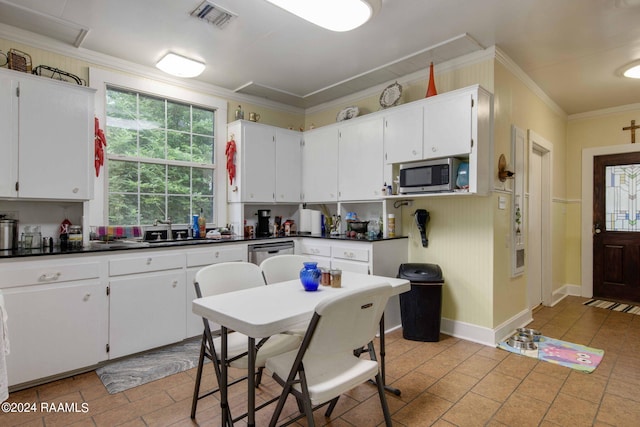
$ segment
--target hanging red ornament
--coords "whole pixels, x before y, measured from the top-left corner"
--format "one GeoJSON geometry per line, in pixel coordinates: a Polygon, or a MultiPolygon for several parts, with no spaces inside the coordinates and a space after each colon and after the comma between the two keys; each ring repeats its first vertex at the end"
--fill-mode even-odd
{"type": "Polygon", "coordinates": [[[427,90],[425,98],[426,97],[428,97],[437,95],[436,86],[435,88],[434,70],[434,66],[432,61],[430,64],[429,81],[427,90]]]}

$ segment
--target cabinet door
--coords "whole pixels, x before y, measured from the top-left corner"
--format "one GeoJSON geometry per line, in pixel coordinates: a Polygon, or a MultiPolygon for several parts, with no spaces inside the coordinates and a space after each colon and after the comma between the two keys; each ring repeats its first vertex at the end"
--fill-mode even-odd
{"type": "Polygon", "coordinates": [[[386,164],[390,164],[420,160],[423,158],[423,111],[422,106],[414,106],[410,108],[404,108],[399,111],[390,112],[384,119],[384,140],[385,160],[386,164]]]}
{"type": "Polygon", "coordinates": [[[242,183],[242,197],[244,202],[274,202],[275,174],[275,133],[273,128],[269,126],[243,122],[242,127],[243,127],[241,144],[242,156],[241,172],[243,176],[242,183]]]}
{"type": "Polygon", "coordinates": [[[380,198],[384,182],[383,167],[383,122],[382,117],[370,120],[362,121],[340,127],[339,154],[338,159],[339,167],[338,171],[339,183],[339,200],[368,200],[380,198]]]}
{"type": "Polygon", "coordinates": [[[8,77],[0,76],[0,130],[0,150],[3,153],[0,157],[0,197],[17,197],[17,192],[15,186],[18,179],[18,172],[17,168],[18,164],[18,98],[16,94],[18,85],[16,81],[8,77]]]}
{"type": "Polygon", "coordinates": [[[453,156],[466,156],[471,152],[472,142],[472,94],[468,92],[445,94],[434,97],[424,104],[424,158],[437,158],[453,156]]]}
{"type": "Polygon", "coordinates": [[[109,314],[110,322],[109,337],[110,351],[109,358],[115,358],[161,346],[180,341],[186,338],[186,301],[185,274],[183,270],[133,275],[110,279],[110,299],[109,314]]]}
{"type": "Polygon", "coordinates": [[[300,132],[276,129],[275,164],[275,186],[276,202],[287,202],[300,203],[302,189],[301,178],[301,164],[302,152],[301,141],[302,137],[300,132]]]}
{"type": "Polygon", "coordinates": [[[20,79],[19,120],[19,196],[26,198],[64,199],[75,200],[87,200],[91,197],[94,168],[93,161],[93,92],[86,89],[67,84],[55,84],[46,80],[20,79]]]}
{"type": "Polygon", "coordinates": [[[305,133],[302,154],[302,169],[303,201],[307,203],[337,201],[338,179],[338,131],[337,127],[331,126],[326,128],[322,128],[305,133]]]}
{"type": "Polygon", "coordinates": [[[10,353],[7,357],[7,366],[9,385],[14,385],[94,365],[106,359],[108,301],[104,286],[100,285],[97,280],[84,281],[4,289],[3,291],[8,318],[10,353]]]}

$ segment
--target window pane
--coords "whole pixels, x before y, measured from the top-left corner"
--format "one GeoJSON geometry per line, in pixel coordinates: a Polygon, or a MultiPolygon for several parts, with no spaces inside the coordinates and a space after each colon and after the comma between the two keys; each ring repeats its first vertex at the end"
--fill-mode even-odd
{"type": "Polygon", "coordinates": [[[106,113],[108,118],[118,118],[132,120],[137,120],[137,94],[134,93],[108,89],[106,95],[106,113]]]}
{"type": "Polygon", "coordinates": [[[136,162],[119,161],[115,160],[108,160],[109,176],[109,192],[114,193],[121,193],[125,192],[132,193],[137,193],[138,189],[138,163],[136,162]]]}
{"type": "Polygon", "coordinates": [[[140,95],[139,100],[139,116],[140,128],[145,129],[149,129],[166,128],[165,123],[165,101],[161,99],[156,98],[143,95],[140,95]]]}
{"type": "Polygon", "coordinates": [[[203,136],[193,135],[192,150],[193,156],[192,161],[197,163],[210,164],[214,164],[213,145],[213,138],[203,136]]]}
{"type": "Polygon", "coordinates": [[[192,111],[193,119],[193,123],[192,132],[208,136],[214,136],[214,115],[213,111],[206,110],[193,107],[192,111]]]}
{"type": "MultiPolygon", "coordinates": [[[[111,154],[115,154],[127,156],[137,156],[137,131],[134,129],[129,129],[117,126],[123,123],[115,123],[116,126],[107,126],[106,130],[107,146],[107,152],[111,154]]],[[[113,119],[115,120],[108,119],[108,125],[121,119],[113,119]]]]}
{"type": "Polygon", "coordinates": [[[140,130],[140,156],[155,159],[165,159],[165,130],[140,130]]]}
{"type": "Polygon", "coordinates": [[[193,196],[193,209],[194,207],[193,214],[200,214],[201,207],[207,223],[211,223],[213,218],[213,197],[193,196]]]}
{"type": "Polygon", "coordinates": [[[193,168],[193,178],[191,192],[195,195],[200,195],[209,196],[213,195],[213,169],[193,168]]]}
{"type": "Polygon", "coordinates": [[[191,157],[190,134],[171,131],[167,131],[167,159],[172,160],[190,161],[191,157]]]}
{"type": "Polygon", "coordinates": [[[164,194],[160,196],[146,195],[140,195],[140,224],[153,224],[156,219],[162,220],[166,219],[165,198],[164,194]]]}
{"type": "Polygon", "coordinates": [[[151,164],[140,163],[140,193],[164,194],[166,190],[166,178],[165,165],[151,164]]]}
{"type": "Polygon", "coordinates": [[[191,106],[169,102],[167,104],[167,129],[177,130],[181,131],[190,132],[191,130],[190,107],[191,106]]]}
{"type": "Polygon", "coordinates": [[[169,208],[168,210],[169,214],[172,219],[173,223],[178,224],[191,224],[190,215],[191,203],[191,199],[189,195],[186,196],[168,196],[168,202],[169,208]]]}
{"type": "Polygon", "coordinates": [[[137,215],[138,211],[137,200],[137,195],[114,194],[110,194],[109,199],[109,212],[108,216],[110,225],[121,225],[138,224],[138,219],[137,215]]]}
{"type": "Polygon", "coordinates": [[[605,170],[606,189],[605,206],[606,231],[640,231],[638,222],[640,219],[640,205],[638,202],[638,195],[640,180],[640,165],[635,164],[627,165],[607,166],[605,170]]]}
{"type": "Polygon", "coordinates": [[[167,184],[168,188],[167,194],[190,194],[190,167],[174,166],[168,166],[168,177],[167,184]]]}

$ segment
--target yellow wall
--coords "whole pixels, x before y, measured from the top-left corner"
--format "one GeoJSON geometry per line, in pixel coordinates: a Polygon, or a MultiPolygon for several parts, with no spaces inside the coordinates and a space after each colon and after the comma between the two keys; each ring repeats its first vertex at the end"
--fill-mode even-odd
{"type": "MultiPolygon", "coordinates": [[[[589,115],[580,117],[570,118],[567,125],[567,165],[566,169],[567,197],[570,202],[567,207],[565,240],[566,244],[565,271],[566,283],[577,285],[581,284],[581,250],[582,168],[582,150],[588,148],[629,144],[631,139],[630,131],[622,131],[622,128],[630,125],[631,120],[640,121],[640,103],[624,111],[612,112],[599,115],[589,115]]],[[[637,134],[637,140],[640,144],[640,138],[637,134]]]]}
{"type": "MultiPolygon", "coordinates": [[[[497,164],[500,154],[504,153],[507,159],[511,158],[511,126],[514,125],[525,131],[531,130],[553,144],[553,175],[552,194],[555,200],[566,197],[565,161],[566,145],[566,117],[555,112],[546,104],[517,77],[500,62],[496,61],[494,72],[495,79],[494,96],[494,164],[497,164]]],[[[511,209],[498,210],[498,197],[505,196],[509,207],[511,202],[511,195],[505,194],[493,194],[492,208],[495,212],[493,226],[494,256],[493,299],[494,303],[493,326],[498,326],[527,308],[527,290],[526,273],[515,278],[511,278],[511,254],[506,242],[510,235],[511,209]]],[[[552,256],[553,262],[552,291],[564,285],[565,223],[563,211],[565,203],[555,201],[552,206],[552,256]]]]}

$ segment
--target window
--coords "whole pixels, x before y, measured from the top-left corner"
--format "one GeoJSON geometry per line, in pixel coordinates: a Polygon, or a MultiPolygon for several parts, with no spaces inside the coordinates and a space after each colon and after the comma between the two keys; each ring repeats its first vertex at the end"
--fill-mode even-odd
{"type": "Polygon", "coordinates": [[[215,136],[216,110],[134,91],[108,86],[106,90],[106,120],[108,183],[108,221],[110,225],[150,225],[157,219],[171,218],[175,224],[189,224],[191,216],[202,212],[210,223],[214,218],[215,136]]]}

